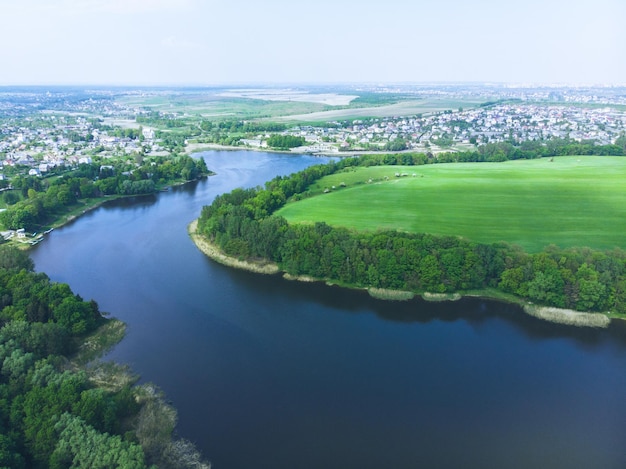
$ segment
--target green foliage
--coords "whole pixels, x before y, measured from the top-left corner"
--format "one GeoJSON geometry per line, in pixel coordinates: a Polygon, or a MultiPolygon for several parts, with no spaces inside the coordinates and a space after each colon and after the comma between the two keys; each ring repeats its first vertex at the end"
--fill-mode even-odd
{"type": "Polygon", "coordinates": [[[145,468],[144,455],[141,446],[123,440],[120,436],[112,436],[106,433],[100,433],[81,419],[65,412],[54,426],[54,430],[58,435],[58,440],[50,457],[50,469],[74,468],[113,469],[117,468],[140,469],[145,468]]]}
{"type": "Polygon", "coordinates": [[[270,137],[267,141],[268,146],[272,148],[281,149],[289,149],[298,147],[304,145],[305,141],[304,137],[295,136],[289,135],[283,135],[275,134],[270,137]]]}
{"type": "Polygon", "coordinates": [[[384,149],[388,151],[403,151],[407,149],[408,147],[407,142],[403,139],[398,138],[385,144],[384,149]]]}
{"type": "Polygon", "coordinates": [[[53,284],[45,274],[32,272],[33,265],[29,258],[15,248],[0,245],[0,467],[22,468],[69,467],[101,467],[106,468],[129,467],[145,468],[143,449],[123,436],[129,429],[124,423],[139,411],[133,391],[127,386],[112,392],[96,388],[83,371],[72,371],[65,369],[67,355],[75,351],[77,342],[72,338],[92,330],[102,321],[96,302],[86,302],[72,292],[66,284],[53,284]]]}
{"type": "Polygon", "coordinates": [[[0,433],[0,467],[10,469],[21,469],[26,467],[23,456],[19,453],[17,445],[15,441],[10,436],[0,433]]]}
{"type": "Polygon", "coordinates": [[[160,187],[180,181],[189,181],[210,174],[203,159],[195,159],[188,156],[178,156],[173,158],[160,157],[144,159],[141,165],[128,165],[119,161],[102,166],[98,164],[82,164],[79,169],[50,182],[43,183],[37,178],[18,178],[14,184],[22,191],[26,198],[13,204],[5,211],[0,213],[0,222],[6,229],[18,229],[23,228],[28,231],[34,231],[55,219],[59,215],[65,213],[79,202],[89,198],[107,195],[134,195],[154,193],[160,187]]]}
{"type": "Polygon", "coordinates": [[[3,194],[3,198],[4,202],[8,205],[13,205],[21,200],[21,199],[16,191],[5,191],[3,194]]]}
{"type": "Polygon", "coordinates": [[[6,246],[0,246],[0,269],[9,270],[25,270],[32,271],[34,267],[34,263],[26,253],[12,247],[6,246]]]}
{"type": "MultiPolygon", "coordinates": [[[[590,311],[614,311],[626,315],[626,252],[619,250],[605,252],[582,248],[562,249],[552,245],[535,254],[525,253],[517,247],[501,243],[494,244],[476,243],[455,237],[393,231],[355,231],[321,222],[292,224],[274,213],[288,198],[299,199],[315,188],[320,178],[333,174],[332,178],[353,183],[353,166],[370,167],[382,161],[386,164],[414,159],[412,154],[367,156],[309,168],[287,178],[278,177],[267,183],[265,189],[240,189],[216,198],[212,206],[204,207],[199,222],[199,231],[231,256],[269,259],[279,263],[283,270],[293,275],[305,275],[353,286],[419,292],[447,293],[491,287],[546,305],[590,311]]],[[[416,158],[417,164],[423,164],[425,160],[416,158]]]]}
{"type": "Polygon", "coordinates": [[[140,139],[142,135],[141,129],[123,128],[116,127],[106,131],[108,135],[123,138],[134,140],[140,139]]]}
{"type": "Polygon", "coordinates": [[[61,330],[73,335],[79,335],[92,331],[100,321],[101,317],[96,302],[85,302],[78,296],[73,294],[67,285],[53,284],[45,274],[32,272],[32,262],[24,260],[15,248],[0,246],[0,253],[7,253],[0,262],[0,266],[5,265],[0,271],[0,325],[15,320],[26,320],[30,323],[50,323],[49,329],[33,329],[30,333],[35,337],[44,337],[40,339],[54,344],[53,336],[59,334],[61,330]]]}

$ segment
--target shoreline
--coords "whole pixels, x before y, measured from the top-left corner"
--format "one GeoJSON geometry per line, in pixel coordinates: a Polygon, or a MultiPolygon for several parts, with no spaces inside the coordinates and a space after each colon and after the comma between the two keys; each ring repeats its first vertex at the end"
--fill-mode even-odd
{"type": "MultiPolygon", "coordinates": [[[[185,154],[189,156],[199,153],[211,151],[247,151],[267,153],[272,153],[299,156],[306,153],[299,151],[280,150],[269,148],[241,146],[234,146],[209,143],[202,143],[200,144],[188,144],[185,148],[185,154]]],[[[329,154],[324,154],[315,152],[310,154],[314,156],[332,156],[329,154]]]]}
{"type": "Polygon", "coordinates": [[[305,155],[321,157],[328,157],[347,158],[365,155],[384,155],[391,154],[393,155],[407,153],[425,153],[429,151],[434,154],[459,151],[460,150],[437,148],[428,150],[414,149],[409,149],[396,151],[386,150],[368,150],[330,151],[313,151],[300,150],[296,148],[292,150],[280,150],[264,147],[238,146],[226,145],[211,143],[192,143],[185,146],[184,153],[189,156],[207,151],[246,151],[283,154],[288,155],[305,155]]]}
{"type": "Polygon", "coordinates": [[[199,234],[197,232],[198,218],[188,225],[188,233],[199,250],[212,259],[223,265],[266,275],[273,275],[281,272],[277,264],[267,261],[252,262],[240,260],[226,255],[199,234]]]}
{"type": "MultiPolygon", "coordinates": [[[[21,250],[28,251],[36,245],[45,240],[45,235],[57,229],[70,224],[89,212],[98,208],[111,201],[135,197],[144,197],[153,195],[155,196],[161,192],[168,191],[172,188],[184,185],[194,181],[190,180],[171,184],[159,189],[152,193],[127,195],[114,194],[102,197],[96,199],[92,199],[93,203],[84,203],[82,207],[77,207],[60,216],[50,224],[42,227],[48,229],[25,242],[14,240],[16,241],[9,240],[14,246],[21,250]],[[37,238],[37,242],[33,243],[31,241],[37,238]]],[[[202,177],[208,177],[215,173],[211,173],[202,177]]]]}
{"type": "MultiPolygon", "coordinates": [[[[419,295],[423,300],[431,302],[448,301],[457,301],[465,297],[482,298],[488,300],[502,301],[519,305],[525,313],[538,319],[557,324],[579,327],[607,328],[613,319],[603,313],[590,313],[552,307],[536,305],[515,297],[504,298],[505,295],[490,295],[488,291],[482,291],[467,293],[456,293],[438,294],[426,292],[420,293],[398,291],[370,288],[364,288],[373,298],[391,301],[405,301],[419,295]]],[[[188,226],[188,234],[198,249],[214,261],[226,266],[257,273],[273,275],[282,273],[285,279],[307,282],[324,282],[324,279],[316,279],[309,276],[294,276],[281,270],[277,264],[267,261],[245,261],[228,256],[197,232],[198,219],[194,219],[188,226]]],[[[362,289],[355,287],[342,286],[341,288],[362,289]]]]}
{"type": "Polygon", "coordinates": [[[415,153],[415,150],[405,150],[392,152],[388,151],[374,150],[370,150],[340,151],[336,152],[326,151],[316,151],[314,152],[296,149],[290,150],[279,150],[270,148],[241,146],[234,146],[208,143],[203,144],[188,144],[185,148],[185,154],[190,156],[197,153],[201,153],[207,151],[247,151],[263,153],[270,153],[299,156],[306,155],[317,157],[330,157],[347,158],[355,156],[383,154],[415,153]]]}
{"type": "Polygon", "coordinates": [[[130,196],[115,196],[108,199],[98,200],[92,204],[85,203],[82,208],[78,207],[60,216],[50,224],[43,227],[48,228],[43,234],[39,234],[35,237],[29,238],[29,241],[8,240],[17,248],[26,251],[28,251],[36,245],[45,240],[45,235],[55,230],[71,223],[89,212],[98,208],[107,202],[130,196]],[[36,243],[30,242],[35,239],[37,239],[36,243]]]}

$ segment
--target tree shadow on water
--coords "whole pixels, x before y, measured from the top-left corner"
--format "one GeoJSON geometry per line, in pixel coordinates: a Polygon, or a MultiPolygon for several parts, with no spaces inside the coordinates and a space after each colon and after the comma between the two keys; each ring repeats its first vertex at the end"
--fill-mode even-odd
{"type": "Polygon", "coordinates": [[[274,297],[293,302],[294,305],[310,302],[345,313],[356,314],[372,313],[384,321],[411,324],[419,323],[424,324],[438,321],[449,323],[463,321],[474,327],[483,327],[495,320],[502,321],[529,339],[536,341],[555,339],[567,339],[576,341],[580,346],[592,348],[611,342],[626,350],[626,321],[613,320],[608,328],[579,327],[552,323],[526,314],[520,306],[500,301],[469,297],[454,301],[430,302],[419,297],[406,301],[391,301],[372,298],[366,290],[355,290],[334,286],[330,286],[322,282],[302,282],[285,280],[279,275],[274,276],[260,275],[219,266],[231,279],[245,286],[248,291],[257,295],[274,297]]]}

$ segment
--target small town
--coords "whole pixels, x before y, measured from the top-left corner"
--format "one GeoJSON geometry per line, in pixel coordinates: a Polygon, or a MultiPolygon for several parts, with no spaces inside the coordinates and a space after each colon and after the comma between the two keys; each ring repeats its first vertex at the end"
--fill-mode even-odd
{"type": "MultiPolygon", "coordinates": [[[[516,144],[526,141],[546,141],[552,139],[570,139],[574,141],[606,145],[613,144],[624,131],[626,120],[626,113],[609,108],[593,109],[560,106],[524,105],[500,105],[485,109],[460,110],[456,112],[442,112],[431,116],[356,120],[347,124],[339,122],[332,128],[303,127],[289,132],[304,137],[309,145],[294,151],[331,152],[358,150],[430,150],[449,151],[453,149],[467,149],[486,143],[508,142],[516,144]],[[394,140],[400,140],[406,145],[392,146],[394,140]]],[[[250,145],[263,145],[263,139],[245,141],[250,145]]]]}
{"type": "MultiPolygon", "coordinates": [[[[621,94],[607,99],[596,95],[572,93],[560,91],[557,102],[540,100],[556,99],[554,92],[526,94],[502,92],[502,100],[514,98],[513,102],[498,102],[482,105],[407,116],[340,119],[318,124],[283,124],[284,130],[276,132],[265,131],[241,133],[216,132],[217,123],[202,125],[207,118],[182,112],[155,111],[145,106],[130,105],[116,101],[113,93],[98,92],[77,96],[67,93],[60,99],[54,95],[35,94],[30,101],[21,99],[19,107],[10,103],[18,97],[10,93],[0,94],[0,182],[16,175],[44,176],[56,166],[72,167],[91,162],[96,158],[141,158],[152,155],[169,155],[174,149],[170,138],[176,135],[181,145],[176,149],[191,153],[199,148],[224,143],[224,136],[228,135],[228,146],[253,149],[271,149],[267,140],[274,134],[289,135],[301,138],[302,144],[289,149],[297,153],[344,155],[353,153],[403,151],[433,153],[470,150],[487,143],[507,142],[516,145],[526,141],[546,142],[552,139],[567,139],[572,141],[600,145],[612,145],[625,133],[626,115],[621,94]],[[147,116],[153,116],[146,125],[140,122],[147,116]]],[[[459,93],[448,93],[443,98],[459,97],[459,93]]],[[[384,94],[391,90],[377,90],[384,94]]]]}

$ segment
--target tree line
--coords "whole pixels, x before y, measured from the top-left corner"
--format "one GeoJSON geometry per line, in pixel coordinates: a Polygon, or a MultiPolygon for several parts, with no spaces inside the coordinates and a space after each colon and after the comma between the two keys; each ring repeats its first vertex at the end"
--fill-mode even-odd
{"type": "Polygon", "coordinates": [[[48,223],[60,214],[65,212],[79,201],[110,195],[134,195],[155,193],[159,188],[177,181],[189,181],[208,174],[209,172],[203,159],[194,159],[188,156],[180,156],[173,158],[157,157],[142,161],[141,165],[119,162],[103,165],[97,163],[80,165],[77,170],[66,172],[62,177],[47,179],[32,177],[16,177],[12,184],[22,197],[18,201],[15,195],[7,196],[11,191],[6,192],[4,201],[11,204],[6,211],[0,213],[0,223],[7,229],[24,229],[32,231],[48,223]]]}
{"type": "Polygon", "coordinates": [[[272,148],[281,149],[289,149],[298,147],[304,145],[305,141],[304,137],[289,135],[285,135],[275,134],[270,136],[267,140],[267,145],[272,148]]]}
{"type": "Polygon", "coordinates": [[[249,133],[268,132],[270,131],[277,132],[285,131],[288,127],[284,124],[272,122],[233,120],[226,120],[215,122],[205,120],[201,122],[200,127],[203,131],[220,130],[232,132],[249,133]]]}
{"type": "MultiPolygon", "coordinates": [[[[309,186],[321,177],[352,166],[368,166],[382,164],[427,164],[441,161],[428,155],[406,153],[394,155],[367,155],[311,167],[287,177],[278,177],[267,183],[264,188],[238,189],[216,198],[212,205],[203,208],[199,221],[199,231],[229,255],[237,257],[270,259],[291,275],[306,275],[352,286],[441,293],[493,288],[545,305],[588,311],[612,311],[626,314],[626,252],[619,249],[605,252],[587,248],[563,249],[550,245],[541,253],[531,254],[506,243],[486,244],[476,243],[454,237],[384,231],[373,233],[355,231],[322,223],[291,225],[283,218],[272,214],[287,201],[307,196],[309,186]]],[[[467,161],[483,156],[478,152],[469,152],[467,161]]]]}

